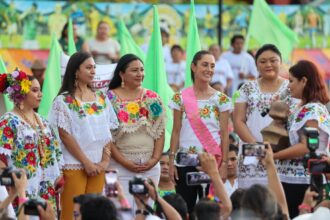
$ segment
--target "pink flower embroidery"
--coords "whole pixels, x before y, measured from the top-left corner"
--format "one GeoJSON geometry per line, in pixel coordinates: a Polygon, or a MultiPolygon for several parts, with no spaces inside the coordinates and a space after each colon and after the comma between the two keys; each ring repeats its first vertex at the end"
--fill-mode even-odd
{"type": "Polygon", "coordinates": [[[127,112],[121,110],[121,111],[118,112],[118,116],[119,120],[124,122],[128,122],[129,116],[127,112]]]}
{"type": "Polygon", "coordinates": [[[158,95],[154,92],[150,90],[147,90],[146,95],[148,98],[156,98],[157,96],[158,95]]]}

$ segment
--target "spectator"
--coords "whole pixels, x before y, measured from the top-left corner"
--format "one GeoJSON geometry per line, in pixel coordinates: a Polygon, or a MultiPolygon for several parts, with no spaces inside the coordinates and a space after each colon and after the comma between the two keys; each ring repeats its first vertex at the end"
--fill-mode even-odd
{"type": "Polygon", "coordinates": [[[31,69],[33,75],[39,82],[41,88],[41,90],[43,85],[45,74],[46,66],[43,60],[37,59],[35,60],[34,60],[32,64],[31,69]]]}
{"type": "Polygon", "coordinates": [[[120,46],[118,42],[116,40],[109,38],[109,25],[108,23],[104,21],[100,21],[98,24],[97,29],[97,33],[96,37],[88,42],[89,48],[92,54],[94,59],[97,64],[107,64],[116,63],[119,59],[120,46]]]}
{"type": "Polygon", "coordinates": [[[98,196],[94,198],[89,198],[88,200],[81,204],[80,210],[81,216],[81,220],[117,220],[117,211],[115,206],[112,201],[102,196],[98,196]]]}
{"type": "Polygon", "coordinates": [[[237,158],[238,152],[238,148],[235,146],[231,144],[229,145],[228,158],[227,175],[227,179],[225,183],[226,189],[229,196],[231,196],[234,191],[238,188],[237,175],[237,166],[238,162],[237,158]]]}
{"type": "MultiPolygon", "coordinates": [[[[73,26],[73,35],[76,48],[77,51],[81,51],[88,52],[89,50],[88,44],[84,41],[84,39],[77,34],[77,27],[74,23],[73,26]]],[[[68,23],[66,23],[63,28],[62,31],[61,36],[59,40],[59,42],[62,48],[63,52],[67,54],[68,52],[68,23]]]]}
{"type": "Polygon", "coordinates": [[[172,60],[171,60],[166,63],[165,62],[166,66],[167,79],[168,83],[175,92],[176,92],[182,89],[184,85],[185,77],[185,66],[186,64],[183,57],[184,56],[184,52],[181,46],[177,45],[173,45],[171,49],[171,54],[172,60]]]}
{"type": "MultiPolygon", "coordinates": [[[[164,196],[163,199],[173,207],[180,215],[182,219],[183,220],[187,220],[189,219],[189,215],[187,205],[186,203],[180,194],[172,193],[174,194],[169,194],[164,196]]],[[[156,212],[159,216],[159,213],[162,211],[158,210],[161,208],[158,206],[156,208],[156,212]]]]}
{"type": "Polygon", "coordinates": [[[219,220],[220,218],[220,206],[216,202],[205,199],[201,199],[196,205],[194,209],[194,212],[195,220],[206,220],[204,219],[211,220],[219,220]]]}
{"type": "Polygon", "coordinates": [[[175,186],[171,180],[169,174],[169,154],[167,153],[163,153],[160,159],[161,172],[160,176],[160,180],[158,186],[158,191],[160,196],[163,197],[166,195],[172,194],[175,193],[175,186]]]}

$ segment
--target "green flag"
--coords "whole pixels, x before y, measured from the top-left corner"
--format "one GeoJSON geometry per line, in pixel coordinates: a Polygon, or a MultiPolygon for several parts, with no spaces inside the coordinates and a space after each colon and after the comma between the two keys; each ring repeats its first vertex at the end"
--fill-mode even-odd
{"type": "Polygon", "coordinates": [[[142,59],[144,63],[145,59],[145,55],[141,48],[137,45],[129,32],[123,20],[120,20],[118,30],[118,37],[120,44],[120,55],[122,56],[126,54],[131,53],[136,55],[141,59],[142,59]]]}
{"type": "Polygon", "coordinates": [[[254,0],[253,8],[249,25],[248,36],[253,38],[261,44],[265,44],[269,43],[277,46],[281,52],[284,60],[287,61],[289,60],[294,46],[298,41],[297,34],[293,31],[281,21],[278,17],[271,9],[265,1],[266,0],[254,0]]]}
{"type": "MultiPolygon", "coordinates": [[[[11,110],[15,107],[14,106],[13,102],[9,99],[7,94],[4,94],[4,102],[6,111],[10,111],[11,110]]],[[[7,73],[7,70],[5,65],[0,55],[0,72],[1,74],[6,73],[7,73]]]]}
{"type": "Polygon", "coordinates": [[[76,52],[77,52],[77,51],[74,40],[74,36],[73,29],[72,20],[70,17],[68,27],[68,55],[70,56],[76,52]]]}
{"type": "Polygon", "coordinates": [[[53,32],[50,51],[48,59],[48,62],[45,74],[45,78],[42,89],[43,95],[38,111],[42,116],[47,117],[53,101],[57,94],[61,86],[61,55],[62,51],[60,46],[57,40],[56,34],[54,33],[53,32]]]}
{"type": "Polygon", "coordinates": [[[167,82],[167,78],[165,70],[165,66],[163,52],[161,37],[157,7],[153,5],[153,29],[150,41],[146,58],[145,67],[145,75],[143,83],[143,86],[148,89],[152,90],[159,94],[162,100],[164,107],[166,110],[167,118],[165,136],[165,144],[164,151],[168,150],[170,146],[170,141],[172,130],[173,122],[173,118],[171,109],[169,109],[168,105],[171,98],[174,94],[167,82]]]}
{"type": "Polygon", "coordinates": [[[191,63],[193,58],[196,53],[197,52],[201,50],[201,46],[199,36],[197,24],[195,15],[195,11],[194,0],[191,0],[190,3],[189,26],[187,40],[187,48],[186,55],[187,53],[186,62],[186,67],[185,82],[184,87],[188,87],[192,85],[191,72],[191,63]]]}

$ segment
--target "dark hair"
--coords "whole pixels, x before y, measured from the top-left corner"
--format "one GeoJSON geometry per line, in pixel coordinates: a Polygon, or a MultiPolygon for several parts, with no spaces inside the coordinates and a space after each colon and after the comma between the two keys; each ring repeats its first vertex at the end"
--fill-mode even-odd
{"type": "Polygon", "coordinates": [[[184,52],[183,48],[179,45],[178,44],[174,44],[171,48],[171,53],[176,49],[183,53],[184,52]]]}
{"type": "Polygon", "coordinates": [[[92,56],[91,54],[87,52],[80,51],[75,53],[70,57],[70,58],[67,64],[67,65],[63,79],[62,85],[59,91],[58,95],[59,95],[65,92],[70,93],[68,94],[73,95],[75,90],[74,83],[75,85],[76,76],[76,72],[80,67],[80,66],[83,62],[89,58],[93,57],[92,56]]]}
{"type": "Polygon", "coordinates": [[[115,206],[111,200],[102,196],[98,196],[98,197],[90,199],[81,205],[80,209],[82,220],[117,220],[117,211],[115,206]]]}
{"type": "Polygon", "coordinates": [[[109,25],[106,21],[102,20],[98,22],[97,29],[98,29],[100,25],[105,24],[107,24],[109,28],[109,25]]]}
{"type": "MultiPolygon", "coordinates": [[[[200,50],[202,51],[198,51],[194,56],[192,60],[192,64],[197,65],[197,62],[202,59],[203,56],[206,55],[211,55],[213,56],[210,52],[205,50],[200,50]]],[[[191,68],[191,78],[194,83],[195,77],[194,79],[194,74],[192,70],[191,68]]]]}
{"type": "MultiPolygon", "coordinates": [[[[162,198],[168,203],[179,213],[183,220],[184,220],[187,218],[188,212],[188,208],[186,203],[182,196],[179,194],[174,193],[172,194],[166,195],[162,198]]],[[[156,212],[158,216],[161,214],[160,208],[158,205],[156,208],[156,212]]]]}
{"type": "Polygon", "coordinates": [[[258,49],[258,51],[256,53],[255,57],[255,61],[256,63],[260,55],[266,51],[271,51],[275,53],[279,56],[281,61],[282,61],[282,58],[281,53],[277,47],[275,45],[271,44],[266,44],[264,45],[258,49]]]}
{"type": "Polygon", "coordinates": [[[142,63],[144,62],[137,56],[133,54],[126,54],[120,58],[114,71],[114,74],[109,85],[109,90],[114,89],[120,86],[122,81],[121,77],[120,76],[120,72],[125,72],[129,64],[133,61],[138,60],[142,63]]]}
{"type": "Polygon", "coordinates": [[[272,194],[268,188],[262,185],[256,184],[255,184],[246,190],[242,197],[241,202],[241,208],[253,211],[253,212],[256,216],[261,218],[264,219],[274,219],[278,212],[277,201],[273,194],[272,194]]]}
{"type": "Polygon", "coordinates": [[[322,103],[323,104],[327,104],[329,101],[329,97],[324,80],[315,64],[313,62],[306,60],[301,60],[290,68],[289,71],[293,77],[297,78],[300,81],[304,76],[307,80],[306,85],[305,85],[302,96],[303,96],[303,100],[307,103],[314,101],[318,101],[322,103]]]}
{"type": "Polygon", "coordinates": [[[242,197],[244,194],[246,190],[247,189],[239,188],[237,189],[231,194],[230,199],[232,203],[232,211],[239,210],[241,207],[241,203],[242,197]]]}
{"type": "Polygon", "coordinates": [[[236,154],[237,156],[238,152],[238,147],[233,144],[229,144],[229,148],[228,152],[234,151],[236,154]]]}
{"type": "Polygon", "coordinates": [[[89,194],[82,194],[74,197],[73,199],[73,203],[75,203],[81,205],[86,202],[90,200],[91,199],[96,198],[100,195],[91,193],[89,194]]]}
{"type": "Polygon", "coordinates": [[[68,21],[67,24],[66,22],[64,26],[63,26],[60,39],[65,39],[66,38],[68,33],[66,32],[68,28],[68,23],[69,25],[68,21]]]}
{"type": "Polygon", "coordinates": [[[194,214],[197,220],[205,220],[203,219],[212,220],[218,220],[220,217],[220,207],[216,202],[203,198],[205,199],[202,199],[195,205],[194,210],[194,214]]]}
{"type": "Polygon", "coordinates": [[[242,39],[244,42],[245,39],[243,35],[239,34],[235,35],[231,38],[231,45],[233,45],[237,39],[242,39]]]}

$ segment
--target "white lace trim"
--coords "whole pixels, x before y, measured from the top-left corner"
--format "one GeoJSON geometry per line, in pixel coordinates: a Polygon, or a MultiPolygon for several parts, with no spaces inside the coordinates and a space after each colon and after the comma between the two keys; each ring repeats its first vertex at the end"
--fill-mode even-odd
{"type": "Polygon", "coordinates": [[[65,164],[62,169],[65,170],[83,170],[84,168],[82,164],[65,164]]]}
{"type": "Polygon", "coordinates": [[[143,152],[135,153],[131,152],[133,153],[127,152],[121,152],[125,158],[134,162],[140,164],[147,162],[152,156],[153,153],[151,152],[143,152]]]}
{"type": "Polygon", "coordinates": [[[67,108],[63,102],[60,100],[64,97],[61,95],[54,100],[52,108],[49,114],[49,120],[53,127],[60,128],[64,130],[69,134],[73,133],[71,124],[72,126],[73,121],[67,108]]]}
{"type": "Polygon", "coordinates": [[[7,156],[11,156],[12,152],[12,150],[6,149],[2,147],[0,149],[0,154],[3,154],[7,156]]]}

